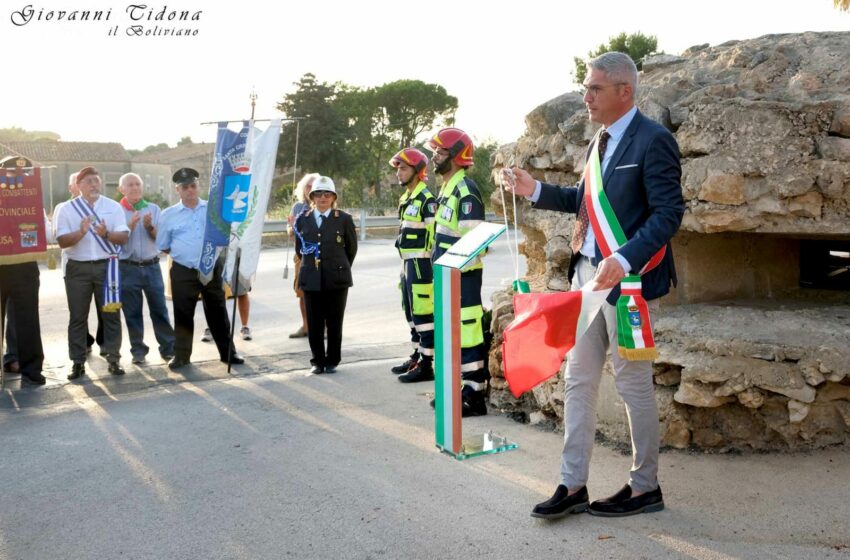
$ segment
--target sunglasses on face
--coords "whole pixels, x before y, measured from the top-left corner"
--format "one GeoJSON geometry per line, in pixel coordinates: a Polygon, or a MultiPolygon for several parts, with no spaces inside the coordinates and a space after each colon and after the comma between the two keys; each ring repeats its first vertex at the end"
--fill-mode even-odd
{"type": "Polygon", "coordinates": [[[318,192],[313,192],[311,193],[311,197],[316,198],[322,197],[322,198],[326,197],[330,197],[334,195],[335,194],[330,192],[324,191],[320,191],[318,192]]]}

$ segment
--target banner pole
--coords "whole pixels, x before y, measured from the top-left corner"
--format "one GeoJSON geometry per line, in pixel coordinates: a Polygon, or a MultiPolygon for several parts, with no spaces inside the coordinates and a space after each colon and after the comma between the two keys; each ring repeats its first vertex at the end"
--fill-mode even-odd
{"type": "Polygon", "coordinates": [[[233,342],[235,327],[235,320],[238,303],[239,272],[241,257],[241,247],[238,247],[236,253],[234,269],[231,281],[233,300],[234,301],[232,314],[231,315],[231,323],[229,337],[229,341],[227,363],[227,373],[231,374],[231,359],[235,350],[233,342]]]}

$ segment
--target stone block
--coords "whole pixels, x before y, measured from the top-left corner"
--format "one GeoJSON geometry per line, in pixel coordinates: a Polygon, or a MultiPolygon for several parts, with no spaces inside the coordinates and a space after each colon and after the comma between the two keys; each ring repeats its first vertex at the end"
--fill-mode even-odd
{"type": "Polygon", "coordinates": [[[745,188],[745,182],[744,177],[736,175],[727,175],[709,175],[703,183],[700,189],[698,196],[700,200],[726,205],[739,205],[744,204],[745,200],[744,192],[745,188]]]}

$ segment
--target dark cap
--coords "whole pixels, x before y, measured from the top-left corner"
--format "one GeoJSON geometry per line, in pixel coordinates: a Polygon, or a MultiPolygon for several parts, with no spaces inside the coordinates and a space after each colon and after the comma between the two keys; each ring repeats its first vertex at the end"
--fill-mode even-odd
{"type": "Polygon", "coordinates": [[[13,156],[8,156],[0,160],[0,168],[6,169],[27,168],[32,167],[31,161],[24,157],[20,156],[13,156]]]}
{"type": "Polygon", "coordinates": [[[172,181],[176,184],[187,184],[195,182],[199,178],[199,173],[195,169],[189,168],[180,168],[174,173],[172,177],[172,181]]]}
{"type": "Polygon", "coordinates": [[[86,166],[80,170],[77,174],[76,181],[77,184],[81,183],[85,177],[91,175],[95,175],[99,176],[99,171],[92,166],[86,166]]]}

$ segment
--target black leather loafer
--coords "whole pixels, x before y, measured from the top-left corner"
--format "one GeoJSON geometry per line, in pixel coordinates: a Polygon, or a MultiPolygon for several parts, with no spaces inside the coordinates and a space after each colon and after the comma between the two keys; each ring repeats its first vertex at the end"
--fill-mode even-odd
{"type": "Polygon", "coordinates": [[[108,368],[109,373],[115,376],[125,375],[125,371],[118,362],[110,362],[108,368]]]}
{"type": "Polygon", "coordinates": [[[621,490],[612,496],[601,500],[597,500],[590,504],[589,510],[592,515],[608,517],[618,517],[644,513],[656,512],[664,509],[663,497],[660,486],[651,492],[647,492],[636,497],[632,497],[632,489],[627,483],[621,490]]]}
{"type": "Polygon", "coordinates": [[[560,518],[572,513],[580,513],[587,510],[589,501],[587,489],[583,487],[578,491],[572,495],[568,495],[568,489],[564,484],[560,484],[550,499],[536,505],[531,512],[532,517],[547,519],[555,519],[560,518]]]}
{"type": "Polygon", "coordinates": [[[325,371],[324,367],[316,365],[315,365],[311,367],[310,373],[315,374],[321,374],[325,371]]]}
{"type": "Polygon", "coordinates": [[[324,369],[324,373],[329,374],[333,374],[337,372],[337,367],[335,366],[325,366],[324,369]]]}

